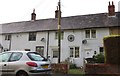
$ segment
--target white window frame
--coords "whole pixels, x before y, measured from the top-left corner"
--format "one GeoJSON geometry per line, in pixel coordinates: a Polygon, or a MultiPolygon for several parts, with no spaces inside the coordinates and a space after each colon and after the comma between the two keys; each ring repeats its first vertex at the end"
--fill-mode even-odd
{"type": "MultiPolygon", "coordinates": [[[[61,31],[61,40],[63,40],[64,36],[64,31],[61,31]]],[[[58,31],[56,31],[55,34],[55,39],[58,39],[58,31]]]]}
{"type": "Polygon", "coordinates": [[[86,29],[85,32],[85,38],[87,39],[91,39],[92,37],[92,39],[96,38],[97,34],[96,29],[86,29]],[[87,31],[89,31],[89,33],[87,34],[87,31]],[[88,35],[89,35],[90,36],[86,36],[88,35]]]}
{"type": "Polygon", "coordinates": [[[80,57],[80,47],[78,46],[74,46],[76,47],[72,47],[68,48],[70,49],[70,54],[69,54],[71,58],[79,58],[80,57]],[[78,50],[78,54],[77,56],[77,52],[78,50]],[[78,48],[79,50],[75,49],[78,48]]]}
{"type": "Polygon", "coordinates": [[[53,58],[58,58],[59,53],[58,50],[53,50],[53,58]]]}
{"type": "Polygon", "coordinates": [[[11,40],[11,34],[6,34],[5,36],[5,40],[11,40]]]}
{"type": "Polygon", "coordinates": [[[27,40],[32,41],[36,41],[36,38],[37,32],[29,32],[29,39],[27,40]]]}

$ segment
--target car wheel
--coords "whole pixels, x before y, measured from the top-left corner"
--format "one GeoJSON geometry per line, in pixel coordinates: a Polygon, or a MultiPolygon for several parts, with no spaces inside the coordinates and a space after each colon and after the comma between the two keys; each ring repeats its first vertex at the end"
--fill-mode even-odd
{"type": "Polygon", "coordinates": [[[16,75],[17,76],[28,76],[28,74],[27,73],[23,71],[19,71],[16,75]]]}

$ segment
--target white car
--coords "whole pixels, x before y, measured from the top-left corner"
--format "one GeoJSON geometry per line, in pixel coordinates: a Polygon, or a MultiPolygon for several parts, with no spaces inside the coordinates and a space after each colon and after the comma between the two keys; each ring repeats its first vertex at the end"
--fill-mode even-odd
{"type": "Polygon", "coordinates": [[[2,74],[3,75],[8,75],[6,76],[10,75],[14,76],[12,75],[19,76],[39,76],[41,74],[50,74],[51,72],[51,66],[50,61],[46,59],[39,54],[35,52],[27,51],[10,51],[2,53],[0,55],[0,71],[2,74]]]}

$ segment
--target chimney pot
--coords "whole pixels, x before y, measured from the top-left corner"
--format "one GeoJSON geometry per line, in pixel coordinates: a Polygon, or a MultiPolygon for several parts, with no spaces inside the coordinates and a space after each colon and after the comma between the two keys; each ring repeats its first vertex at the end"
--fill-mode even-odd
{"type": "Polygon", "coordinates": [[[31,15],[31,20],[34,20],[35,22],[36,18],[35,9],[33,9],[33,13],[31,15]]]}
{"type": "Polygon", "coordinates": [[[112,5],[114,5],[114,2],[112,0],[112,5]]]}
{"type": "Polygon", "coordinates": [[[109,7],[110,5],[110,0],[109,2],[109,7]]]}
{"type": "Polygon", "coordinates": [[[112,4],[111,6],[110,2],[109,0],[108,12],[108,16],[114,16],[115,14],[115,7],[113,2],[112,0],[112,4]]]}

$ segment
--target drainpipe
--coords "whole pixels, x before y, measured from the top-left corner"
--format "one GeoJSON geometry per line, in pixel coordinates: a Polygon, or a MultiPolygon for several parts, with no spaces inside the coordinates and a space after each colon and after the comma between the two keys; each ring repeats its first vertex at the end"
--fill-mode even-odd
{"type": "Polygon", "coordinates": [[[8,49],[10,52],[11,48],[12,36],[10,38],[9,45],[9,49],[8,49]]]}
{"type": "Polygon", "coordinates": [[[47,58],[48,60],[48,56],[49,44],[49,32],[48,30],[47,39],[47,58]]]}
{"type": "Polygon", "coordinates": [[[59,54],[58,59],[58,63],[60,63],[61,59],[61,4],[60,0],[59,0],[58,5],[59,8],[58,11],[59,9],[58,14],[58,48],[59,54]]]}

